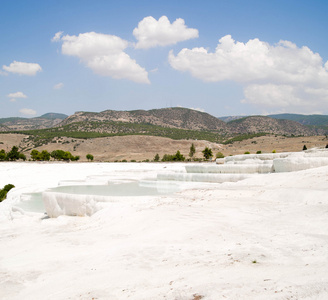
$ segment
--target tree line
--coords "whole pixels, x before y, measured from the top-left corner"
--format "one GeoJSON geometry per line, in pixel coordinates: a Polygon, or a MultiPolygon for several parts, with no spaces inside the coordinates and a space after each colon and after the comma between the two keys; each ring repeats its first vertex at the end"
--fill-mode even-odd
{"type": "MultiPolygon", "coordinates": [[[[80,156],[76,156],[72,155],[69,151],[57,150],[55,150],[50,153],[46,150],[42,150],[41,152],[35,149],[31,151],[30,156],[31,156],[31,160],[36,161],[50,161],[51,158],[58,161],[78,161],[80,158],[80,156]]],[[[11,150],[7,152],[3,149],[0,150],[0,161],[12,161],[21,160],[26,161],[26,155],[18,151],[19,150],[17,146],[13,146],[11,150]]],[[[88,161],[93,161],[94,157],[92,154],[87,154],[86,157],[88,161]]]]}

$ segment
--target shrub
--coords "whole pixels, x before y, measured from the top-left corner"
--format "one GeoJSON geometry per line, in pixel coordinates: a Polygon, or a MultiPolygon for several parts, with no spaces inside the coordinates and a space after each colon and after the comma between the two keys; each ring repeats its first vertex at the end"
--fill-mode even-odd
{"type": "Polygon", "coordinates": [[[194,144],[192,143],[191,147],[190,148],[189,156],[192,158],[196,151],[194,144]]]}
{"type": "Polygon", "coordinates": [[[165,154],[162,159],[163,162],[170,161],[184,161],[185,159],[185,157],[181,154],[179,150],[178,150],[175,155],[165,154]]]}
{"type": "Polygon", "coordinates": [[[14,161],[19,159],[19,153],[18,148],[17,146],[13,146],[11,150],[7,153],[7,156],[8,160],[14,161]]]}
{"type": "Polygon", "coordinates": [[[305,144],[303,147],[303,151],[307,150],[307,146],[305,144]]]}
{"type": "Polygon", "coordinates": [[[157,162],[160,160],[159,154],[157,153],[154,158],[154,161],[157,162]]]}
{"type": "Polygon", "coordinates": [[[6,160],[6,153],[4,149],[3,149],[1,150],[0,151],[0,161],[2,161],[6,160]]]}
{"type": "Polygon", "coordinates": [[[216,152],[216,158],[224,158],[224,156],[222,152],[218,152],[217,154],[216,152]]]}
{"type": "Polygon", "coordinates": [[[13,184],[9,184],[5,185],[3,189],[0,189],[0,202],[4,200],[5,199],[6,199],[7,194],[11,189],[15,187],[13,184]]]}
{"type": "Polygon", "coordinates": [[[272,153],[276,153],[276,150],[273,150],[272,153]]]}
{"type": "Polygon", "coordinates": [[[94,157],[92,154],[87,154],[86,157],[88,161],[93,161],[94,157]]]}
{"type": "Polygon", "coordinates": [[[212,149],[211,149],[207,147],[202,151],[205,161],[206,160],[207,160],[211,158],[213,156],[212,149]]]}
{"type": "Polygon", "coordinates": [[[257,154],[261,154],[263,152],[260,150],[255,153],[257,154]]]}
{"type": "Polygon", "coordinates": [[[249,153],[251,152],[248,151],[244,152],[244,154],[251,154],[249,153]]]}

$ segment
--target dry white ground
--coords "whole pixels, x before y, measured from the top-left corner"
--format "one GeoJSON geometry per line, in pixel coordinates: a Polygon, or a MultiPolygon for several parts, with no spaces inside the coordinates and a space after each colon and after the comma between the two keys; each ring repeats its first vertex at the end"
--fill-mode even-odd
{"type": "Polygon", "coordinates": [[[0,204],[0,299],[189,299],[328,299],[328,167],[288,173],[263,174],[236,183],[210,184],[195,183],[186,190],[171,195],[148,197],[116,202],[90,217],[75,217],[63,216],[53,219],[45,218],[43,214],[25,214],[12,210],[13,203],[24,192],[39,191],[57,184],[61,180],[92,179],[99,175],[116,180],[132,180],[156,177],[157,173],[173,170],[183,170],[185,164],[143,164],[77,163],[73,164],[57,163],[0,163],[0,187],[11,182],[17,187],[10,193],[8,199],[0,204]]]}

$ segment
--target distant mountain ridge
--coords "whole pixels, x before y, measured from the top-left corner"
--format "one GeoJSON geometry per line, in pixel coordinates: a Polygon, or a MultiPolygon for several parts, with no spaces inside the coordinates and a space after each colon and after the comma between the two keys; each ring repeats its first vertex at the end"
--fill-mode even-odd
{"type": "MultiPolygon", "coordinates": [[[[102,135],[119,135],[136,134],[170,136],[169,129],[176,130],[186,130],[207,133],[211,135],[225,137],[239,135],[250,134],[267,133],[290,136],[300,136],[323,135],[328,133],[328,127],[308,126],[315,122],[321,126],[325,124],[325,118],[317,118],[317,116],[307,116],[287,114],[268,116],[224,117],[221,119],[204,112],[180,107],[158,109],[123,111],[106,110],[101,112],[77,112],[69,116],[63,114],[49,113],[36,118],[12,118],[0,119],[0,131],[10,132],[11,131],[21,132],[27,130],[51,129],[52,133],[58,132],[95,133],[102,135]],[[283,119],[286,117],[297,119],[299,121],[283,119]],[[306,125],[300,123],[303,119],[306,125]],[[306,122],[304,120],[311,120],[306,122]]],[[[178,133],[180,137],[186,136],[191,136],[186,131],[178,133]]]]}
{"type": "Polygon", "coordinates": [[[324,126],[328,126],[328,115],[317,115],[319,114],[312,115],[292,114],[273,114],[267,116],[272,118],[279,119],[285,119],[298,122],[301,124],[305,125],[324,126]]]}
{"type": "MultiPolygon", "coordinates": [[[[311,115],[293,114],[289,114],[286,113],[282,114],[272,114],[265,116],[275,119],[282,119],[294,121],[299,123],[303,125],[324,126],[328,126],[328,115],[323,115],[315,114],[311,115]]],[[[223,117],[219,117],[219,119],[225,122],[229,122],[235,120],[247,117],[255,117],[253,116],[225,116],[223,117]]]]}
{"type": "Polygon", "coordinates": [[[63,120],[68,117],[67,115],[58,113],[47,113],[39,117],[29,118],[12,117],[10,118],[0,118],[0,131],[11,131],[24,130],[41,129],[50,128],[56,126],[63,120]]]}
{"type": "Polygon", "coordinates": [[[324,130],[312,128],[303,125],[295,121],[288,120],[284,119],[275,119],[270,117],[264,116],[251,116],[234,120],[227,123],[233,133],[240,134],[261,133],[259,132],[290,136],[302,136],[300,135],[308,136],[322,134],[324,134],[324,130]]]}
{"type": "Polygon", "coordinates": [[[103,121],[119,122],[134,123],[139,124],[143,123],[166,127],[178,128],[181,129],[196,130],[219,131],[226,134],[228,131],[225,122],[207,113],[185,108],[175,107],[169,108],[148,110],[120,111],[107,110],[99,113],[87,112],[77,112],[64,120],[58,126],[62,126],[77,122],[105,122],[103,121]]]}

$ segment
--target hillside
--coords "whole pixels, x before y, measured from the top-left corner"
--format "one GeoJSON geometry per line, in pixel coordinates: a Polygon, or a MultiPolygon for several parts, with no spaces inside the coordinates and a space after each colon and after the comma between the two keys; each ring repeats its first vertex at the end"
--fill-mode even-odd
{"type": "Polygon", "coordinates": [[[217,118],[207,113],[206,113],[184,108],[176,107],[172,108],[155,109],[147,111],[143,110],[127,111],[119,111],[107,110],[99,113],[89,112],[77,112],[64,120],[58,125],[62,126],[78,122],[107,122],[105,121],[141,124],[150,124],[165,127],[193,130],[197,130],[216,131],[221,133],[219,134],[227,134],[229,131],[225,123],[217,118]]]}
{"type": "Polygon", "coordinates": [[[328,115],[311,115],[293,114],[276,114],[272,115],[267,116],[272,118],[279,119],[283,119],[295,121],[300,123],[304,125],[324,126],[328,126],[328,115]]]}
{"type": "Polygon", "coordinates": [[[305,136],[318,135],[318,133],[323,134],[322,130],[316,130],[312,128],[307,127],[297,122],[289,120],[279,119],[274,119],[269,117],[261,116],[251,116],[231,121],[227,123],[228,126],[233,133],[238,134],[260,133],[262,132],[275,134],[279,135],[294,136],[305,136]]]}
{"type": "Polygon", "coordinates": [[[63,114],[53,113],[48,113],[39,117],[31,118],[18,118],[14,117],[10,118],[4,118],[0,119],[0,131],[15,131],[26,130],[41,129],[50,128],[58,125],[63,119],[67,118],[67,115],[63,114]]]}
{"type": "Polygon", "coordinates": [[[260,135],[271,134],[289,136],[307,136],[322,135],[328,133],[324,129],[310,128],[295,121],[274,119],[269,117],[257,116],[240,118],[227,123],[207,113],[184,108],[177,107],[151,110],[118,111],[108,110],[101,112],[78,112],[64,119],[65,115],[50,113],[37,118],[26,119],[22,118],[16,118],[0,119],[0,132],[14,132],[29,135],[29,141],[26,145],[25,149],[31,148],[50,143],[54,143],[58,137],[77,138],[85,139],[118,136],[136,135],[164,137],[176,140],[188,139],[193,140],[205,140],[216,143],[231,142],[238,140],[248,139],[260,135]]]}

